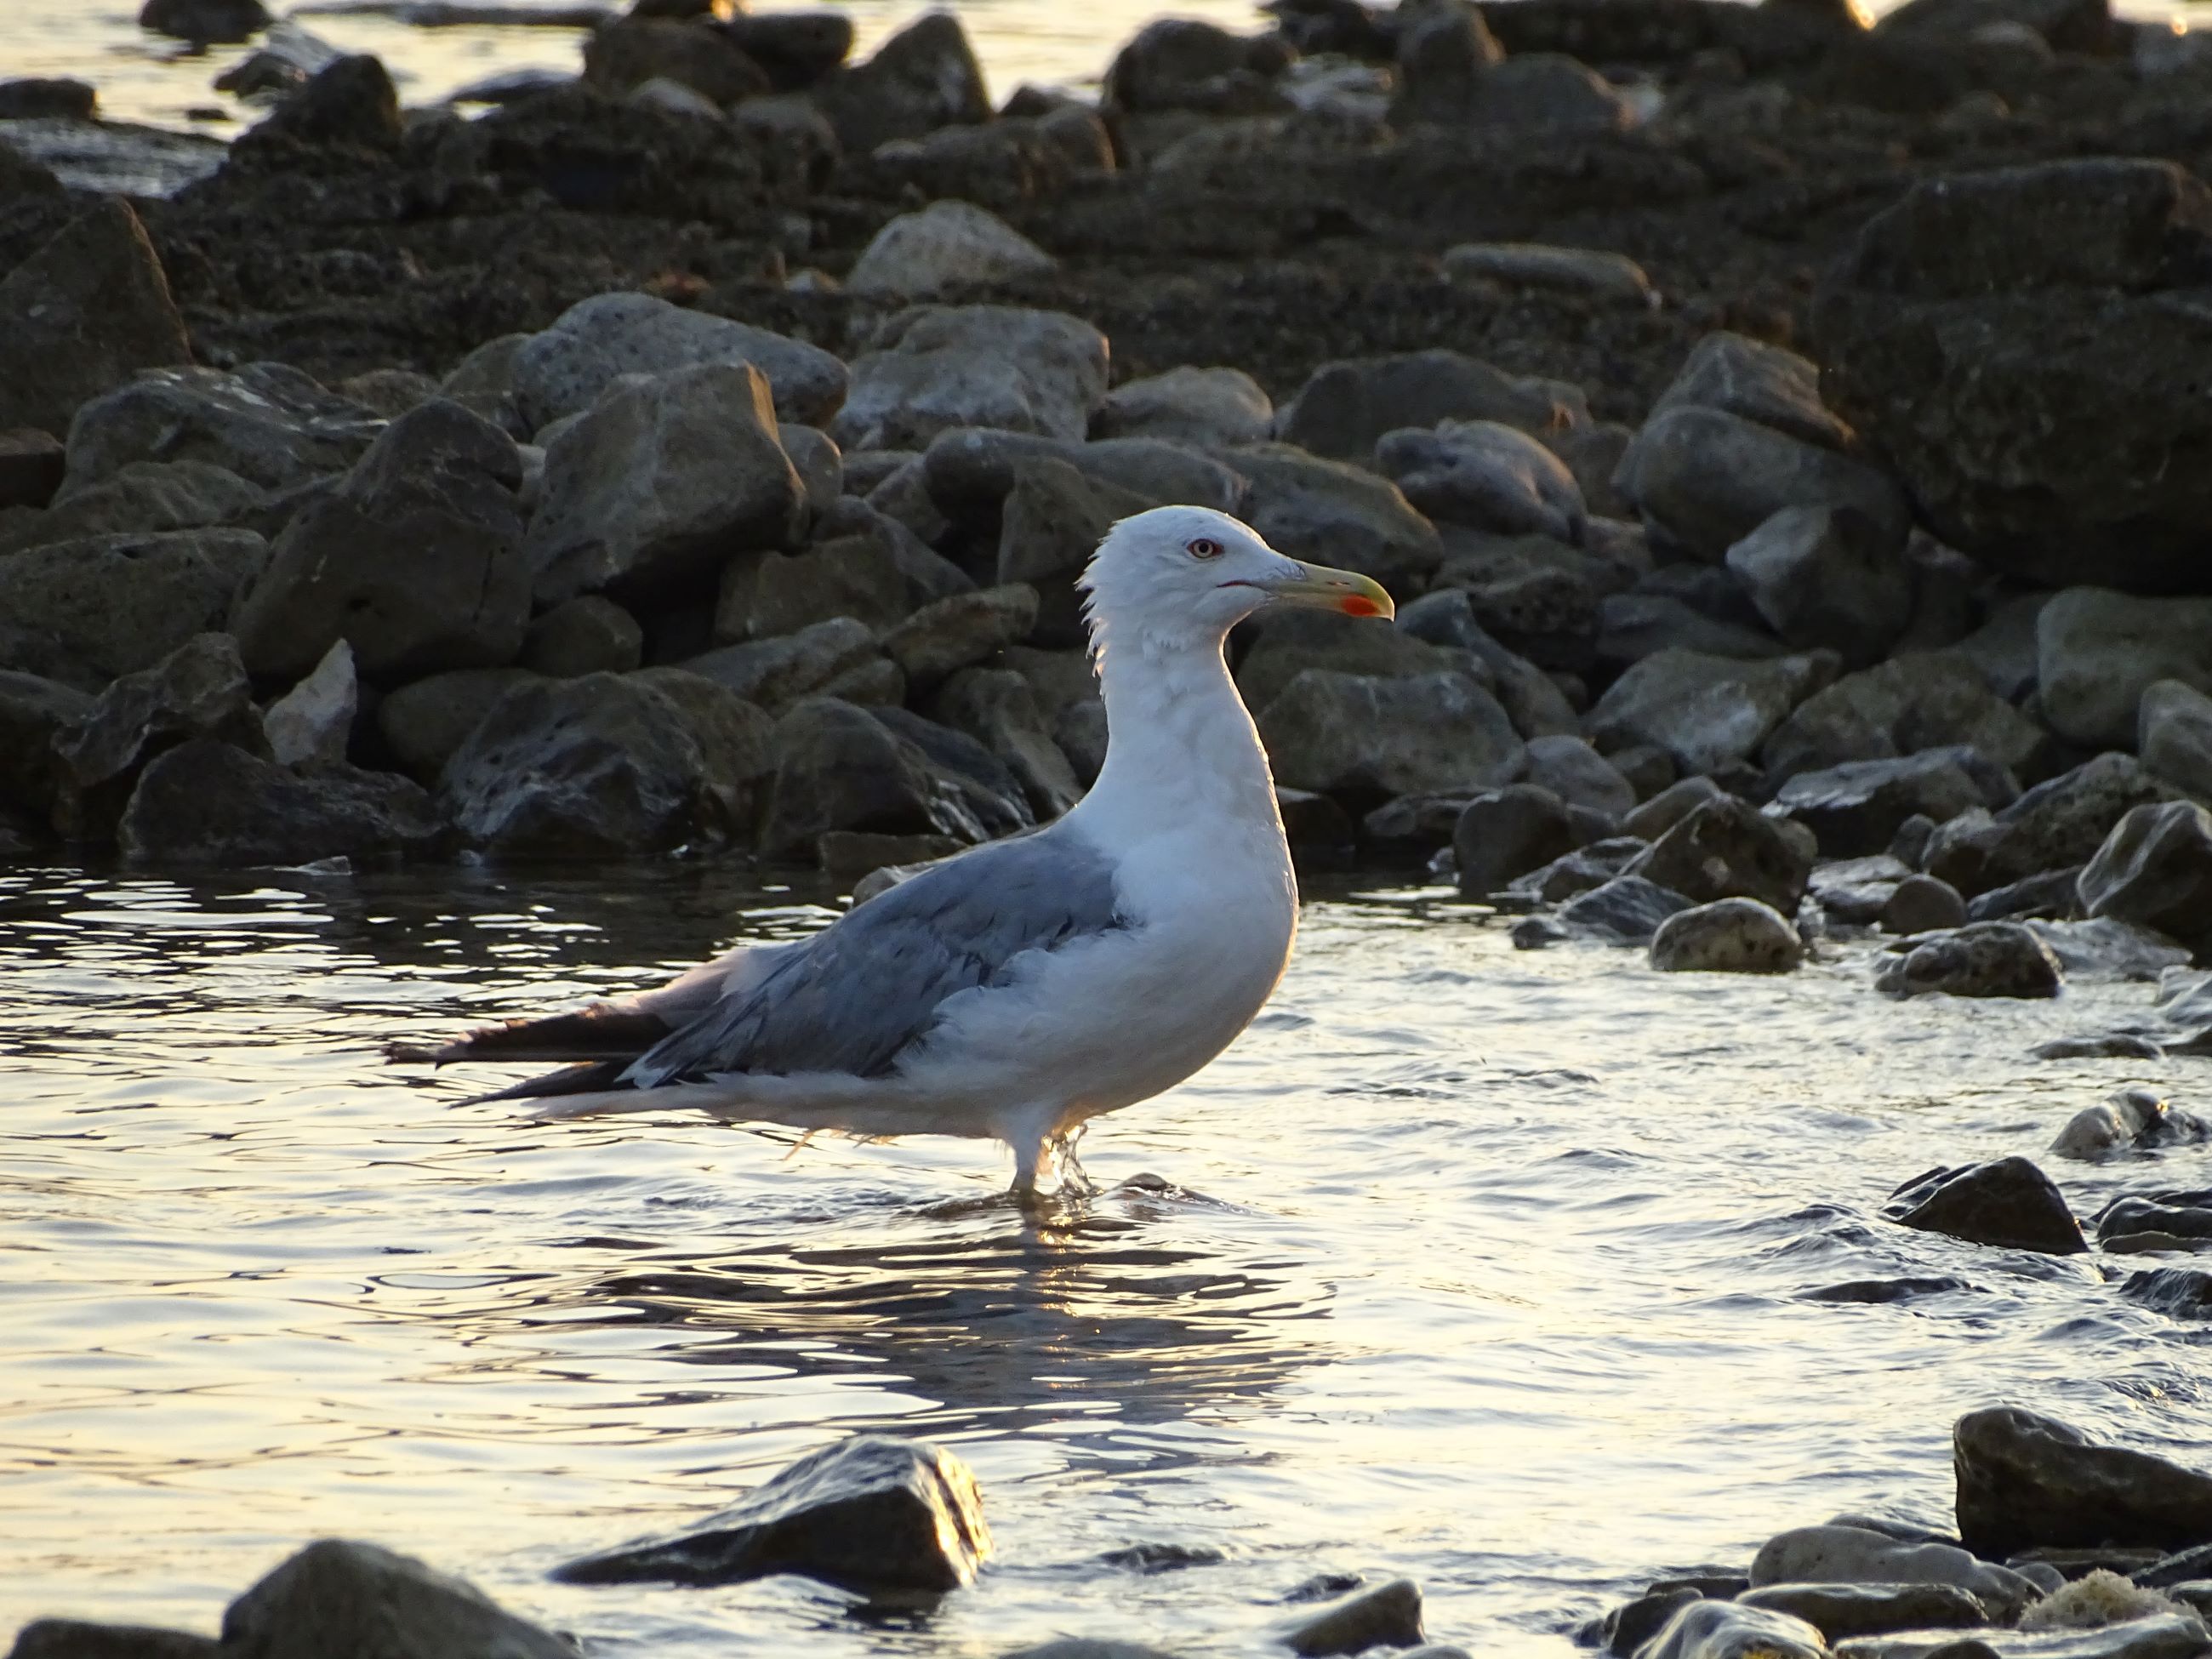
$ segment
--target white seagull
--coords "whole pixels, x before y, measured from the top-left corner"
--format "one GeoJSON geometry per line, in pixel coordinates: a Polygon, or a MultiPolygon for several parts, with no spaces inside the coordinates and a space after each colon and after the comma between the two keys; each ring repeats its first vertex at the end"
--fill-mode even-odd
{"type": "Polygon", "coordinates": [[[1285,557],[1235,518],[1178,505],[1140,513],[1114,526],[1080,579],[1110,735],[1098,781],[1077,806],[1044,830],[974,848],[923,869],[801,942],[741,946],[653,991],[549,1018],[491,1027],[414,1060],[572,1062],[485,1098],[530,1098],[546,1117],[692,1107],[720,1118],[881,1137],[922,1133],[999,1139],[1013,1149],[1018,1194],[1074,1173],[1066,1152],[1087,1119],[1156,1096],[1197,1072],[1244,1030],[1276,986],[1289,960],[1297,923],[1297,887],[1267,761],[1223,658],[1230,629],[1255,612],[1288,605],[1388,619],[1393,601],[1371,579],[1285,557]]]}

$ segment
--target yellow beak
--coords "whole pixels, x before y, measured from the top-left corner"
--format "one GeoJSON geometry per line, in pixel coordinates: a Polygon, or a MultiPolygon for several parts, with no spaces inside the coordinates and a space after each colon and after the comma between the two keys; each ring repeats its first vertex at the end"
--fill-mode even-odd
{"type": "Polygon", "coordinates": [[[1255,583],[1279,602],[1304,608],[1330,610],[1355,617],[1394,618],[1395,605],[1386,590],[1373,580],[1352,572],[1311,564],[1300,566],[1301,574],[1255,583]]]}

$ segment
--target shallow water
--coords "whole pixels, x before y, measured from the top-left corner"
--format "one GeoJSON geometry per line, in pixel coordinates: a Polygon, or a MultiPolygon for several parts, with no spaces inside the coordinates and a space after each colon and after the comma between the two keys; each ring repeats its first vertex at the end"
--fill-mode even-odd
{"type": "MultiPolygon", "coordinates": [[[[1255,1650],[1284,1599],[1320,1574],[1413,1574],[1426,1587],[1431,1632],[1489,1654],[1566,1654],[1565,1627],[1655,1569],[1743,1559],[1771,1532],[1850,1507],[1942,1520],[1954,1415],[2001,1400],[2187,1455],[2212,1432],[2201,1334],[2121,1301],[2100,1265],[1972,1248],[1881,1223],[1886,1191],[1929,1164],[2041,1147],[2069,1111],[2126,1081],[2191,1091],[2191,1061],[2033,1063],[2031,1043],[2148,1007],[2146,986],[2076,987],[2057,1004],[1887,1003],[1868,990],[1864,946],[1785,981],[1651,974],[1627,951],[1513,951],[1499,920],[1437,893],[1350,887],[1310,902],[1299,956],[1270,1012],[1226,1057],[1171,1096],[1099,1122],[1084,1152],[1104,1195],[1037,1225],[981,1200],[1009,1175],[997,1147],[939,1139],[871,1146],[645,1119],[536,1128],[379,1061],[379,1045],[648,981],[732,938],[817,926],[819,895],[760,890],[743,869],[706,866],[573,878],[254,874],[192,883],[58,871],[0,873],[0,969],[9,989],[0,1134],[1,1626],[50,1612],[213,1626],[225,1599],[307,1538],[340,1532],[416,1550],[612,1653],[984,1656],[1061,1631],[1146,1638],[1194,1652],[1255,1650]],[[556,1587],[541,1576],[562,1559],[702,1515],[811,1447],[871,1427],[950,1442],[978,1469],[1000,1553],[981,1583],[930,1610],[887,1613],[793,1578],[712,1591],[556,1587]],[[1808,1302],[1805,1291],[1870,1276],[1949,1274],[1972,1287],[1891,1306],[1808,1302]],[[1221,1559],[1147,1577],[1099,1559],[1133,1545],[1177,1545],[1221,1559]]],[[[2209,1153],[2177,1152],[2158,1168],[2057,1171],[2084,1213],[2124,1185],[2203,1182],[2209,1153]]]]}

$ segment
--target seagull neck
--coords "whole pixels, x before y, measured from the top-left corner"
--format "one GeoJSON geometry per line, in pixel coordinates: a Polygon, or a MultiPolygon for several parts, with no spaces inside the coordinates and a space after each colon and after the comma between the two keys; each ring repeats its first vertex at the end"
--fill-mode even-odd
{"type": "Polygon", "coordinates": [[[1106,652],[1099,671],[1109,732],[1108,752],[1097,783],[1077,811],[1090,819],[1136,835],[1141,826],[1158,827],[1158,802],[1173,799],[1184,823],[1194,817],[1261,821],[1280,830],[1272,775],[1255,726],[1226,667],[1219,639],[1201,643],[1116,647],[1106,652]]]}

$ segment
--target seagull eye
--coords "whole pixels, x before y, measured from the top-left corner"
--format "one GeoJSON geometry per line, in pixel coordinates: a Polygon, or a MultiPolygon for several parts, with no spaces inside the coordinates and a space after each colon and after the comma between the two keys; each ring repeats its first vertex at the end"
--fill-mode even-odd
{"type": "Polygon", "coordinates": [[[1203,560],[1210,560],[1220,556],[1224,550],[1219,541],[1208,538],[1199,538],[1188,542],[1186,550],[1193,557],[1203,560]]]}

